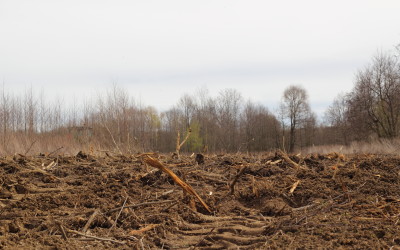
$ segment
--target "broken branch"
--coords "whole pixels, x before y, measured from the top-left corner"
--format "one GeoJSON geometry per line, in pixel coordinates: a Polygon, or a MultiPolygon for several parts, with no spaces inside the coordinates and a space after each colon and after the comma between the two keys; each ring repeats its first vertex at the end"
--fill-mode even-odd
{"type": "Polygon", "coordinates": [[[237,182],[239,178],[243,173],[247,167],[248,166],[245,166],[241,168],[229,186],[230,186],[230,193],[229,193],[230,195],[234,194],[234,187],[237,182]]]}
{"type": "Polygon", "coordinates": [[[95,210],[91,216],[89,218],[87,222],[82,230],[83,234],[84,232],[85,234],[91,225],[93,221],[97,215],[100,211],[101,210],[96,209],[98,210],[95,210]]]}
{"type": "Polygon", "coordinates": [[[289,164],[294,168],[297,170],[301,168],[301,166],[300,165],[296,163],[292,160],[290,158],[287,154],[280,150],[277,151],[279,152],[277,152],[279,156],[280,156],[289,164]]]}
{"type": "Polygon", "coordinates": [[[299,180],[295,182],[289,192],[289,194],[293,194],[293,193],[299,184],[300,182],[300,180],[299,180]]]}
{"type": "Polygon", "coordinates": [[[114,227],[115,227],[120,216],[122,212],[125,207],[126,201],[127,203],[128,196],[127,196],[123,204],[123,205],[120,210],[115,220],[115,221],[111,227],[110,230],[114,227]]]}
{"type": "MultiPolygon", "coordinates": [[[[166,203],[170,203],[176,201],[174,200],[162,200],[160,201],[156,201],[140,203],[131,205],[124,206],[123,208],[134,208],[142,206],[157,204],[166,203]]],[[[114,212],[119,210],[123,207],[118,207],[120,208],[116,208],[109,211],[108,213],[114,212]]]]}
{"type": "Polygon", "coordinates": [[[206,210],[211,213],[211,211],[209,207],[195,191],[190,185],[183,181],[173,172],[157,160],[153,158],[148,155],[143,155],[142,158],[143,161],[151,166],[159,169],[167,174],[173,179],[175,183],[182,187],[185,191],[192,195],[196,197],[206,210]]]}
{"type": "Polygon", "coordinates": [[[131,230],[129,233],[129,235],[134,235],[132,236],[137,235],[135,236],[140,235],[141,235],[145,232],[153,229],[161,225],[159,224],[150,224],[137,230],[131,230]]]}
{"type": "Polygon", "coordinates": [[[56,223],[60,230],[63,238],[66,242],[68,239],[68,238],[65,231],[63,226],[62,226],[61,222],[57,221],[56,223]]]}
{"type": "Polygon", "coordinates": [[[108,241],[119,244],[126,244],[126,242],[123,242],[115,240],[108,238],[103,238],[95,236],[89,235],[73,230],[65,228],[67,232],[81,236],[85,237],[90,238],[101,241],[108,241]]]}
{"type": "Polygon", "coordinates": [[[176,154],[179,160],[180,156],[180,150],[181,148],[188,139],[191,133],[191,129],[189,128],[185,137],[183,141],[180,144],[180,133],[178,129],[177,136],[176,150],[175,154],[176,154]]]}
{"type": "Polygon", "coordinates": [[[62,146],[53,151],[48,154],[47,157],[48,157],[60,150],[64,148],[64,146],[62,146]]]}

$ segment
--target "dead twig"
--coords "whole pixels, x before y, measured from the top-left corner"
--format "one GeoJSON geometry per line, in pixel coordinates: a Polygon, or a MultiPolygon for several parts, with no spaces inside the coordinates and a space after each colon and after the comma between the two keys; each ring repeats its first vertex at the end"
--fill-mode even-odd
{"type": "Polygon", "coordinates": [[[38,141],[36,140],[34,140],[31,144],[27,150],[26,150],[24,155],[27,155],[28,153],[36,142],[38,141]]]}
{"type": "Polygon", "coordinates": [[[300,182],[300,180],[299,180],[295,182],[289,192],[289,194],[293,194],[293,193],[299,184],[300,182]]]}
{"type": "Polygon", "coordinates": [[[93,221],[97,215],[100,211],[98,208],[97,210],[95,210],[91,216],[89,218],[87,222],[82,230],[83,234],[84,232],[85,234],[91,225],[93,221]]]}
{"type": "Polygon", "coordinates": [[[47,166],[43,167],[43,170],[48,170],[53,168],[57,166],[58,163],[54,161],[53,161],[47,166]]]}
{"type": "Polygon", "coordinates": [[[131,230],[129,233],[129,235],[133,236],[137,235],[135,236],[142,235],[144,233],[157,227],[161,225],[159,224],[150,224],[137,230],[131,230]]]}
{"type": "Polygon", "coordinates": [[[268,160],[266,163],[266,164],[275,165],[283,161],[280,159],[275,161],[268,160]]]}
{"type": "Polygon", "coordinates": [[[143,236],[139,241],[140,245],[142,250],[145,250],[143,242],[143,236]]]}
{"type": "Polygon", "coordinates": [[[118,219],[120,216],[122,212],[125,207],[126,201],[127,203],[128,196],[127,196],[117,216],[116,217],[116,218],[113,224],[110,228],[110,230],[116,226],[118,219]]]}
{"type": "Polygon", "coordinates": [[[230,188],[230,193],[229,193],[230,195],[234,194],[234,187],[237,182],[239,178],[243,173],[246,170],[247,166],[245,166],[241,168],[233,180],[230,184],[229,186],[230,188]]]}
{"type": "Polygon", "coordinates": [[[47,156],[48,157],[60,150],[64,148],[64,146],[61,146],[61,147],[49,153],[47,156]]]}
{"type": "Polygon", "coordinates": [[[116,208],[109,211],[107,212],[110,213],[120,210],[122,208],[134,208],[142,206],[152,205],[156,204],[167,203],[175,202],[175,200],[163,200],[159,201],[146,202],[130,205],[129,205],[122,207],[116,208]]]}
{"type": "Polygon", "coordinates": [[[65,230],[69,233],[70,233],[85,237],[90,238],[101,241],[107,241],[119,244],[126,244],[126,242],[122,241],[123,242],[108,238],[103,238],[95,236],[89,235],[73,230],[65,228],[65,230]]]}
{"type": "Polygon", "coordinates": [[[167,207],[160,211],[164,212],[168,211],[168,210],[178,204],[178,202],[175,202],[173,203],[167,207]]]}
{"type": "Polygon", "coordinates": [[[56,223],[59,228],[63,238],[65,241],[68,241],[68,238],[63,226],[62,226],[61,222],[57,221],[56,223]]]}

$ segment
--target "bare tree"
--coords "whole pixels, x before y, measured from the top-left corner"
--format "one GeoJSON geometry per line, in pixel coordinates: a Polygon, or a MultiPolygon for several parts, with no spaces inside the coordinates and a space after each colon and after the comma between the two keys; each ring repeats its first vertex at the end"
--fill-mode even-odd
{"type": "Polygon", "coordinates": [[[349,113],[348,108],[348,103],[349,95],[339,94],[334,100],[332,104],[328,108],[324,115],[324,120],[327,125],[334,129],[336,139],[335,143],[342,143],[348,146],[349,142],[349,122],[348,117],[349,113]]]}
{"type": "Polygon", "coordinates": [[[289,123],[290,134],[289,145],[289,151],[293,153],[296,141],[296,129],[303,125],[303,124],[306,119],[308,114],[310,114],[310,109],[308,101],[308,96],[306,90],[299,86],[295,86],[290,86],[284,91],[281,103],[281,111],[285,122],[289,123]]]}
{"type": "Polygon", "coordinates": [[[218,121],[217,105],[217,101],[209,95],[208,89],[204,88],[198,89],[195,95],[196,99],[196,120],[198,121],[200,128],[200,136],[202,139],[203,147],[203,151],[214,151],[217,149],[217,145],[218,139],[217,135],[219,132],[219,127],[216,121],[218,121]]]}
{"type": "Polygon", "coordinates": [[[349,107],[351,116],[350,118],[353,123],[361,121],[366,125],[371,132],[375,133],[378,137],[393,138],[399,135],[400,109],[400,65],[398,59],[394,56],[387,54],[381,53],[374,57],[371,65],[358,73],[355,87],[352,92],[349,102],[349,107]]]}
{"type": "Polygon", "coordinates": [[[25,132],[27,135],[32,136],[36,129],[37,102],[35,95],[34,95],[32,87],[30,89],[25,91],[24,104],[24,116],[25,122],[24,120],[25,132]]]}
{"type": "Polygon", "coordinates": [[[3,135],[2,142],[3,146],[6,150],[6,145],[9,132],[10,112],[10,97],[5,91],[4,87],[3,85],[0,101],[0,112],[2,128],[2,137],[3,135]]]}
{"type": "Polygon", "coordinates": [[[255,104],[249,100],[245,105],[243,111],[241,115],[241,123],[242,141],[240,147],[249,151],[267,151],[277,147],[276,142],[276,135],[275,126],[279,123],[275,116],[270,113],[267,108],[260,104],[255,104]]]}
{"type": "Polygon", "coordinates": [[[238,134],[240,113],[242,107],[243,99],[241,95],[237,90],[233,89],[225,89],[219,93],[217,100],[218,123],[219,127],[219,142],[224,149],[231,152],[236,151],[239,143],[239,139],[238,134]]]}
{"type": "Polygon", "coordinates": [[[300,145],[302,148],[305,147],[309,147],[313,145],[314,145],[315,137],[315,133],[317,126],[317,121],[316,114],[310,110],[305,114],[304,118],[305,117],[303,121],[302,122],[300,137],[300,145]]]}

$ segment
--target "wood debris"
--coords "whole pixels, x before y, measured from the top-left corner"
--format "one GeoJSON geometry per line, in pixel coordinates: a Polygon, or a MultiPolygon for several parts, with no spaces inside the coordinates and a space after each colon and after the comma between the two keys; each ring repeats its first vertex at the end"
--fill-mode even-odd
{"type": "Polygon", "coordinates": [[[130,234],[128,235],[139,236],[143,234],[148,231],[149,231],[161,225],[159,224],[150,224],[137,230],[132,230],[128,233],[130,234]]]}
{"type": "Polygon", "coordinates": [[[293,194],[294,192],[298,186],[300,182],[300,180],[299,180],[295,182],[291,188],[289,192],[289,194],[293,194]]]}
{"type": "Polygon", "coordinates": [[[159,161],[153,158],[147,154],[142,154],[144,155],[140,155],[145,163],[151,166],[159,169],[167,174],[173,179],[175,183],[182,187],[185,191],[194,196],[195,196],[206,210],[211,213],[211,209],[209,207],[197,193],[190,185],[183,181],[173,172],[159,161]]]}

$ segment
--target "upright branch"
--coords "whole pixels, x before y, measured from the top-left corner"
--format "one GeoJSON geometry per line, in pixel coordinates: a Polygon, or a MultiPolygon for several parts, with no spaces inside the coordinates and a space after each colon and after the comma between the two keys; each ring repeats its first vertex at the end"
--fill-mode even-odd
{"type": "Polygon", "coordinates": [[[241,168],[233,180],[230,184],[229,186],[230,188],[230,193],[229,193],[230,195],[234,194],[234,187],[237,182],[238,181],[240,176],[243,174],[247,167],[248,166],[245,166],[241,168]]]}
{"type": "Polygon", "coordinates": [[[185,137],[183,141],[181,143],[180,140],[180,134],[179,129],[177,133],[177,138],[176,149],[175,153],[179,160],[180,156],[180,150],[181,148],[188,139],[191,133],[192,132],[190,128],[189,128],[185,137]]]}

